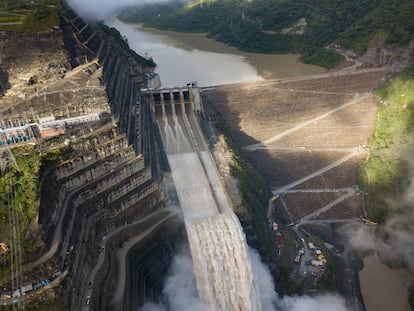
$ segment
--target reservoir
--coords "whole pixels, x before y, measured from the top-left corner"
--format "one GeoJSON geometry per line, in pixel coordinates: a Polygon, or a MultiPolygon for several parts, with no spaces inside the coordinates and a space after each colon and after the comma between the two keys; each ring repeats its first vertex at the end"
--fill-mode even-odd
{"type": "Polygon", "coordinates": [[[197,81],[200,86],[206,86],[289,77],[320,73],[326,70],[320,67],[301,63],[298,54],[286,54],[282,55],[270,54],[247,53],[208,38],[204,34],[182,33],[145,28],[137,24],[126,24],[117,19],[112,19],[106,24],[119,30],[128,41],[130,48],[140,55],[151,57],[158,64],[155,70],[159,75],[163,87],[186,85],[189,81],[197,81]]]}

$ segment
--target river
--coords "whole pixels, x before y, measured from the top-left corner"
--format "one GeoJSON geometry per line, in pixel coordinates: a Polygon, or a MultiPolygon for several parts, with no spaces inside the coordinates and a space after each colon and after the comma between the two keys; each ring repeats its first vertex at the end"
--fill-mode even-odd
{"type": "Polygon", "coordinates": [[[367,311],[388,311],[392,310],[405,311],[410,311],[410,307],[408,303],[408,293],[407,289],[413,280],[411,278],[408,272],[403,269],[391,269],[382,263],[377,256],[369,256],[364,259],[364,268],[359,274],[361,290],[366,308],[367,311]]]}
{"type": "Polygon", "coordinates": [[[285,54],[281,55],[271,54],[246,53],[206,37],[205,34],[181,33],[146,28],[137,24],[126,24],[117,19],[110,19],[107,24],[117,29],[126,37],[131,48],[140,55],[152,57],[158,66],[155,70],[160,76],[163,87],[185,85],[191,81],[197,81],[200,86],[217,85],[261,80],[265,79],[280,78],[320,73],[326,70],[317,66],[305,64],[298,61],[300,54],[285,54]]]}

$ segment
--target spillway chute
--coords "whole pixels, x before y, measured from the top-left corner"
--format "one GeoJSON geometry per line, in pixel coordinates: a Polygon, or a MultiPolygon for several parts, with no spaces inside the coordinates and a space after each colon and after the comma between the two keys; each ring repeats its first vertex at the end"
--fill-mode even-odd
{"type": "MultiPolygon", "coordinates": [[[[186,230],[194,266],[194,271],[198,293],[203,301],[219,310],[232,311],[262,311],[259,293],[256,286],[246,241],[245,237],[238,219],[231,209],[230,202],[221,181],[214,163],[192,109],[192,102],[183,102],[186,96],[175,96],[168,96],[170,102],[155,108],[158,123],[166,149],[167,156],[180,205],[183,213],[186,230]],[[176,109],[175,104],[180,104],[181,109],[176,109]],[[172,102],[175,98],[179,99],[178,103],[172,102]]],[[[163,89],[162,94],[169,93],[163,89]]],[[[200,96],[189,96],[194,99],[200,96]]],[[[170,90],[169,94],[174,92],[170,90]]]]}

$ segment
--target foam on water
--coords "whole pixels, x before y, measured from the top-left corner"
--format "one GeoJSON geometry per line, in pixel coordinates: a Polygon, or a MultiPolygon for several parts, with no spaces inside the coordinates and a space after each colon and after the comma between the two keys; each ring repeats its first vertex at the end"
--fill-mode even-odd
{"type": "Polygon", "coordinates": [[[254,283],[254,279],[246,246],[238,220],[235,215],[225,214],[218,214],[211,217],[195,218],[186,222],[186,227],[195,271],[197,287],[202,300],[211,305],[214,305],[223,310],[260,310],[259,300],[257,296],[254,283]]]}

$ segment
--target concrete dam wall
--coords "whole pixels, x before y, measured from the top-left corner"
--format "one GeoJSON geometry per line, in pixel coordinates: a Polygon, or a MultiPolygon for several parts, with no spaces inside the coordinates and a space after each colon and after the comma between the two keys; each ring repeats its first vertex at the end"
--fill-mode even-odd
{"type": "MultiPolygon", "coordinates": [[[[53,168],[43,172],[39,218],[46,246],[46,253],[33,264],[40,272],[54,269],[67,272],[62,288],[66,309],[71,310],[119,310],[128,309],[128,291],[124,290],[116,299],[112,296],[125,286],[125,279],[119,279],[120,259],[125,264],[126,257],[119,259],[116,255],[125,244],[139,248],[139,241],[131,242],[138,236],[151,237],[170,221],[174,213],[166,209],[167,200],[161,188],[163,172],[168,171],[168,165],[162,151],[161,140],[148,103],[141,101],[140,88],[145,86],[145,73],[139,57],[95,25],[89,25],[64,3],[66,18],[61,27],[67,38],[65,44],[71,55],[72,64],[82,68],[83,64],[95,63],[91,68],[101,75],[101,81],[108,98],[108,108],[100,101],[83,102],[76,111],[81,115],[85,109],[106,109],[112,116],[112,121],[69,143],[63,150],[65,160],[54,164],[53,168]]],[[[128,256],[129,247],[121,250],[128,256]]],[[[58,98],[63,94],[52,95],[58,98]]]]}

